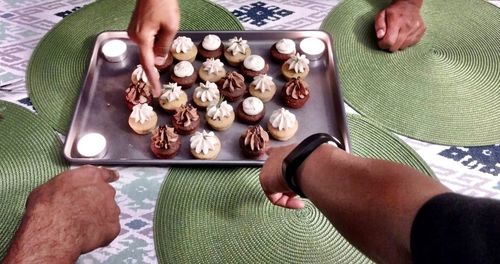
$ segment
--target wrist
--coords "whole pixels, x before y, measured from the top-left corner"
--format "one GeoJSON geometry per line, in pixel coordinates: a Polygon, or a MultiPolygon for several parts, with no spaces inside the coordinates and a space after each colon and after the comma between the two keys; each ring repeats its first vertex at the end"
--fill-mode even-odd
{"type": "Polygon", "coordinates": [[[413,5],[419,8],[421,8],[423,4],[423,0],[393,0],[393,4],[395,3],[402,2],[400,3],[405,3],[413,5]]]}

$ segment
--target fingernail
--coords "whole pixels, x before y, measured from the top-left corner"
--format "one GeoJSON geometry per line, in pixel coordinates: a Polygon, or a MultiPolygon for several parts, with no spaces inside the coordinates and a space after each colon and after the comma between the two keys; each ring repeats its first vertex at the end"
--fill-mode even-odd
{"type": "Polygon", "coordinates": [[[166,57],[156,56],[155,59],[155,65],[163,65],[165,63],[166,59],[166,57]]]}
{"type": "Polygon", "coordinates": [[[383,29],[379,29],[377,32],[377,38],[383,38],[385,34],[385,31],[383,29]]]}

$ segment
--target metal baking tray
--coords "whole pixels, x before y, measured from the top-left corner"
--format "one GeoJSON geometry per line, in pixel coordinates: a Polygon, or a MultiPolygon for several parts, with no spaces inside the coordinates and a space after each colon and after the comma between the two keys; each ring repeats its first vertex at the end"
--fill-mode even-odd
{"type": "MultiPolygon", "coordinates": [[[[129,111],[124,100],[124,91],[129,84],[131,73],[139,63],[138,47],[128,37],[126,32],[118,31],[102,32],[97,36],[92,54],[64,147],[64,156],[71,162],[110,165],[203,165],[262,166],[266,157],[255,160],[246,158],[239,148],[238,139],[247,126],[236,120],[229,130],[222,132],[216,132],[222,143],[222,148],[216,160],[197,160],[191,156],[189,146],[189,136],[182,136],[182,146],[175,158],[166,160],[155,158],[150,149],[150,135],[136,135],[128,125],[129,111]],[[87,158],[80,156],[76,150],[77,141],[84,135],[93,132],[101,133],[107,140],[107,150],[97,158],[87,158]],[[108,62],[101,53],[101,46],[110,39],[121,39],[127,43],[127,57],[119,63],[108,62]]],[[[310,63],[310,74],[305,78],[311,89],[311,97],[302,109],[289,109],[298,118],[299,126],[297,134],[286,142],[271,139],[270,146],[274,147],[297,143],[313,133],[324,132],[337,137],[344,145],[346,151],[351,151],[345,112],[338,76],[332,38],[328,33],[321,31],[210,31],[182,31],[177,34],[190,37],[196,45],[208,34],[217,34],[223,42],[235,36],[246,38],[254,54],[261,55],[270,66],[268,74],[273,77],[278,89],[273,100],[265,104],[266,115],[260,123],[266,130],[268,120],[272,111],[284,106],[281,101],[280,92],[285,82],[281,75],[280,64],[272,62],[269,51],[273,44],[284,37],[295,41],[298,51],[300,40],[307,37],[314,37],[323,40],[327,47],[322,57],[310,63]]],[[[154,107],[159,119],[158,124],[170,124],[170,116],[159,107],[154,107]]],[[[210,130],[204,119],[205,111],[199,111],[201,119],[200,130],[205,129],[210,130]]],[[[170,71],[161,75],[161,83],[168,83],[170,71]]],[[[191,102],[194,89],[198,83],[186,91],[191,102]]],[[[193,63],[196,71],[202,62],[198,59],[193,63]]],[[[226,71],[238,70],[225,63],[226,71]]],[[[231,104],[235,109],[240,101],[231,104]]]]}

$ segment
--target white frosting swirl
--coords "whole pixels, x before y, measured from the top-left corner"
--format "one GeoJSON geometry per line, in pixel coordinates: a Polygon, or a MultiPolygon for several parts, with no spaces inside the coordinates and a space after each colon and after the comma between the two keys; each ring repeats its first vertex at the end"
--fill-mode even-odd
{"type": "Polygon", "coordinates": [[[296,50],[295,43],[293,40],[289,39],[280,39],[276,44],[276,48],[279,53],[284,54],[290,54],[295,53],[296,50]]]}
{"type": "Polygon", "coordinates": [[[251,55],[247,57],[246,57],[244,61],[244,67],[251,70],[255,71],[259,71],[263,70],[265,66],[265,62],[263,58],[261,56],[257,55],[251,55]]]}
{"type": "Polygon", "coordinates": [[[308,65],[309,64],[309,60],[307,59],[305,55],[301,55],[298,53],[297,53],[287,60],[286,63],[289,64],[288,70],[293,70],[297,73],[303,73],[308,65]]]}
{"type": "Polygon", "coordinates": [[[207,109],[207,115],[214,120],[221,120],[225,117],[229,117],[233,111],[233,107],[230,105],[225,101],[224,101],[219,105],[216,103],[210,105],[207,109]]]}
{"type": "Polygon", "coordinates": [[[285,130],[289,128],[292,128],[297,123],[295,115],[284,108],[280,108],[282,109],[275,110],[271,115],[269,121],[274,128],[278,128],[278,130],[285,130]]]}
{"type": "Polygon", "coordinates": [[[191,76],[194,72],[194,68],[192,64],[188,61],[181,61],[174,66],[174,73],[176,76],[181,78],[191,76]]]}
{"type": "Polygon", "coordinates": [[[202,42],[202,46],[205,50],[212,51],[217,50],[221,45],[221,39],[217,36],[212,34],[208,34],[210,35],[205,36],[202,42]]]}
{"type": "Polygon", "coordinates": [[[220,59],[209,58],[202,64],[203,70],[204,70],[208,72],[210,74],[216,74],[219,72],[224,70],[224,65],[220,60],[220,59]]]}
{"type": "Polygon", "coordinates": [[[181,87],[176,84],[178,83],[169,83],[164,85],[163,86],[164,91],[163,93],[160,97],[160,99],[165,99],[169,102],[171,102],[175,101],[179,99],[181,94],[181,87]]]}
{"type": "Polygon", "coordinates": [[[191,39],[191,38],[183,36],[179,36],[173,41],[172,46],[176,53],[187,53],[194,45],[194,44],[191,39]]]}
{"type": "Polygon", "coordinates": [[[256,115],[262,112],[264,108],[264,104],[263,103],[259,98],[255,97],[247,97],[242,103],[243,108],[243,112],[248,115],[256,115]]]}
{"type": "Polygon", "coordinates": [[[200,99],[203,102],[210,102],[216,100],[220,97],[220,93],[216,84],[208,81],[207,80],[205,84],[201,83],[200,82],[200,86],[196,88],[194,92],[196,97],[200,99]]]}
{"type": "Polygon", "coordinates": [[[148,83],[148,79],[146,74],[141,65],[137,65],[137,68],[133,71],[132,76],[132,81],[133,83],[137,83],[137,82],[141,81],[145,83],[148,83]]]}
{"type": "Polygon", "coordinates": [[[272,86],[274,86],[273,78],[272,77],[267,75],[268,74],[260,74],[256,76],[255,75],[254,79],[251,84],[255,86],[255,89],[259,90],[262,92],[270,91],[272,86]]]}
{"type": "Polygon", "coordinates": [[[155,114],[152,107],[147,104],[138,104],[134,106],[132,110],[133,110],[130,116],[133,118],[136,123],[140,123],[143,124],[148,121],[149,121],[151,117],[155,114]]]}
{"type": "Polygon", "coordinates": [[[239,53],[241,54],[245,54],[246,49],[250,48],[249,47],[248,43],[247,45],[247,40],[243,40],[242,38],[235,37],[229,40],[229,41],[227,50],[232,53],[233,56],[239,53]]]}
{"type": "Polygon", "coordinates": [[[211,150],[215,150],[216,147],[219,143],[217,138],[214,133],[215,132],[209,131],[211,132],[206,132],[204,129],[202,133],[198,131],[190,138],[190,145],[191,149],[194,149],[196,153],[202,153],[206,155],[211,150]]]}

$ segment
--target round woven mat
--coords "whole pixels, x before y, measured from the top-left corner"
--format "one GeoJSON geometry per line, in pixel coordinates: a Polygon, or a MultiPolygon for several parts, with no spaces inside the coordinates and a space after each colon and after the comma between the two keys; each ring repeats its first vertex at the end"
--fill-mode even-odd
{"type": "MultiPolygon", "coordinates": [[[[262,192],[258,180],[259,169],[251,168],[230,169],[216,168],[173,168],[162,185],[157,202],[154,223],[155,250],[160,263],[365,263],[370,261],[346,241],[333,227],[329,222],[310,202],[306,201],[306,207],[301,210],[289,210],[277,207],[268,202],[262,192]]],[[[384,130],[370,123],[365,118],[350,116],[349,121],[354,152],[358,155],[393,160],[407,164],[431,175],[431,171],[408,146],[384,130]]]]}
{"type": "MultiPolygon", "coordinates": [[[[27,84],[30,98],[34,106],[41,116],[46,119],[53,128],[62,133],[66,133],[73,114],[74,108],[91,54],[94,41],[99,32],[114,30],[123,30],[127,28],[135,2],[128,0],[99,0],[83,8],[77,12],[65,18],[44,36],[34,51],[29,64],[27,74],[27,84]]],[[[237,19],[226,10],[215,4],[204,0],[179,0],[181,11],[181,30],[242,30],[243,28],[237,19]]]]}
{"type": "Polygon", "coordinates": [[[455,0],[451,1],[435,0],[424,1],[422,12],[427,28],[427,33],[418,45],[392,54],[378,49],[374,29],[374,19],[376,12],[388,5],[390,1],[367,0],[343,1],[323,22],[322,28],[334,36],[337,53],[340,77],[346,100],[355,110],[396,132],[417,139],[441,144],[467,146],[500,143],[500,71],[500,10],[482,0],[455,0]]]}
{"type": "Polygon", "coordinates": [[[69,167],[62,158],[62,145],[49,125],[33,113],[19,106],[0,100],[0,208],[0,260],[3,258],[19,223],[24,210],[26,199],[31,190],[69,167]]]}

